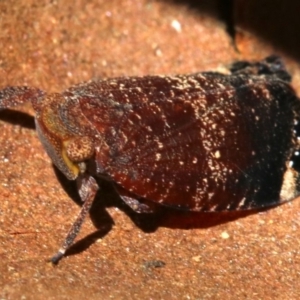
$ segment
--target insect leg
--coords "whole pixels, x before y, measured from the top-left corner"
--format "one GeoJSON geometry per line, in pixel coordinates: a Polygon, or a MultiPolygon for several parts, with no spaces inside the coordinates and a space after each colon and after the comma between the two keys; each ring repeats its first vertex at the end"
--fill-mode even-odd
{"type": "Polygon", "coordinates": [[[134,211],[138,213],[151,213],[155,212],[155,211],[154,207],[150,207],[152,206],[145,204],[147,203],[143,203],[136,199],[126,196],[120,196],[123,201],[134,211]]]}
{"type": "Polygon", "coordinates": [[[39,110],[39,101],[43,98],[45,94],[42,90],[34,88],[23,86],[18,86],[16,87],[7,87],[1,90],[0,91],[0,109],[5,109],[21,105],[27,102],[31,102],[35,110],[39,110]]]}
{"type": "Polygon", "coordinates": [[[83,202],[83,205],[80,212],[72,226],[69,231],[61,247],[57,253],[51,258],[51,262],[56,265],[64,255],[67,249],[73,244],[74,240],[79,232],[82,225],[91,207],[96,194],[99,188],[97,183],[95,179],[89,175],[83,174],[77,178],[77,182],[79,194],[83,202]]]}

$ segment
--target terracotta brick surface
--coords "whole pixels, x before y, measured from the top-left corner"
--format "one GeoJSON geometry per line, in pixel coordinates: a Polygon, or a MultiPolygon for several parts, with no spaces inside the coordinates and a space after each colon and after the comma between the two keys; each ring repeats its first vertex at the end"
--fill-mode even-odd
{"type": "MultiPolygon", "coordinates": [[[[268,211],[212,214],[186,213],[164,209],[159,214],[141,217],[134,214],[121,203],[116,195],[108,189],[101,192],[75,244],[58,266],[54,267],[47,261],[57,250],[79,210],[75,186],[54,169],[36,136],[31,106],[25,106],[19,111],[4,111],[0,113],[0,299],[102,299],[300,299],[300,276],[299,256],[300,242],[300,204],[299,199],[268,211]]],[[[281,44],[286,42],[280,37],[276,42],[267,34],[261,35],[245,24],[251,16],[244,1],[227,1],[234,20],[239,27],[234,38],[228,34],[228,16],[222,17],[220,1],[149,1],[145,0],[37,1],[0,1],[0,85],[29,85],[39,87],[50,92],[59,92],[73,84],[96,77],[107,77],[123,75],[168,74],[191,72],[221,68],[235,59],[257,59],[272,53],[281,54],[293,76],[293,86],[300,92],[299,66],[294,54],[281,44]]]]}

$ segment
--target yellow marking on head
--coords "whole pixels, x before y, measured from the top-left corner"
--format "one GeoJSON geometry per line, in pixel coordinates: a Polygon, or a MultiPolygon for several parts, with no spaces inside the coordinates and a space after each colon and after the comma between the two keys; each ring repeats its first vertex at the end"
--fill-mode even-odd
{"type": "Polygon", "coordinates": [[[71,161],[68,157],[64,146],[61,153],[63,160],[70,171],[77,177],[80,172],[79,166],[71,161]]]}

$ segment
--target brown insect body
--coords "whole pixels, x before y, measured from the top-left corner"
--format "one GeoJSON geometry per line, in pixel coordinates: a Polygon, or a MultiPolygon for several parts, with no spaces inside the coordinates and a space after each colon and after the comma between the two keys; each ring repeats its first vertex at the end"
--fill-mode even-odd
{"type": "Polygon", "coordinates": [[[300,193],[297,185],[298,171],[288,166],[293,154],[299,147],[294,127],[299,117],[299,100],[288,82],[289,76],[278,58],[273,56],[258,63],[235,64],[231,75],[209,72],[189,75],[165,76],[126,77],[91,81],[74,86],[62,93],[46,95],[40,90],[24,87],[10,87],[0,91],[0,108],[8,108],[30,100],[36,112],[36,125],[39,138],[56,166],[71,180],[77,179],[79,193],[84,204],[81,212],[70,231],[60,251],[51,261],[56,262],[61,258],[76,236],[97,192],[96,176],[112,181],[124,201],[139,213],[149,210],[146,200],[177,208],[198,211],[218,211],[259,208],[272,205],[295,198],[300,193]]]}

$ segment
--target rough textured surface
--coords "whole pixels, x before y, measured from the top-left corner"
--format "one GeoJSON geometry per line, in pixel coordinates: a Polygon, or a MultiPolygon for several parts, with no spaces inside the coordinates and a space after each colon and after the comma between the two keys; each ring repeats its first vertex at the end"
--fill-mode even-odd
{"type": "MultiPolygon", "coordinates": [[[[24,107],[23,113],[11,111],[1,112],[0,157],[0,288],[0,297],[4,299],[33,298],[77,299],[86,297],[87,292],[91,299],[139,299],[143,298],[178,299],[237,299],[261,298],[266,299],[296,299],[300,297],[300,289],[297,283],[300,278],[299,256],[300,242],[299,235],[300,200],[260,213],[243,212],[215,214],[191,213],[163,210],[158,214],[144,217],[131,213],[108,188],[102,191],[90,214],[93,223],[87,220],[80,235],[79,240],[70,250],[67,257],[55,268],[45,261],[55,252],[78,211],[76,189],[59,173],[54,170],[35,133],[31,107],[24,107]],[[158,269],[152,266],[161,265],[160,261],[166,265],[158,269]]],[[[277,50],[277,46],[271,45],[267,35],[263,41],[250,33],[244,34],[242,40],[238,34],[236,41],[237,52],[224,24],[211,12],[219,6],[211,4],[208,10],[204,4],[188,9],[187,4],[174,3],[167,1],[88,1],[68,1],[56,2],[23,0],[13,5],[5,0],[0,3],[1,20],[0,43],[2,47],[0,57],[0,86],[26,84],[50,91],[61,91],[73,84],[95,77],[131,75],[188,73],[220,67],[238,58],[247,59],[261,58],[277,50]]],[[[293,83],[299,92],[300,84],[299,65],[281,52],[293,76],[293,83]]]]}

